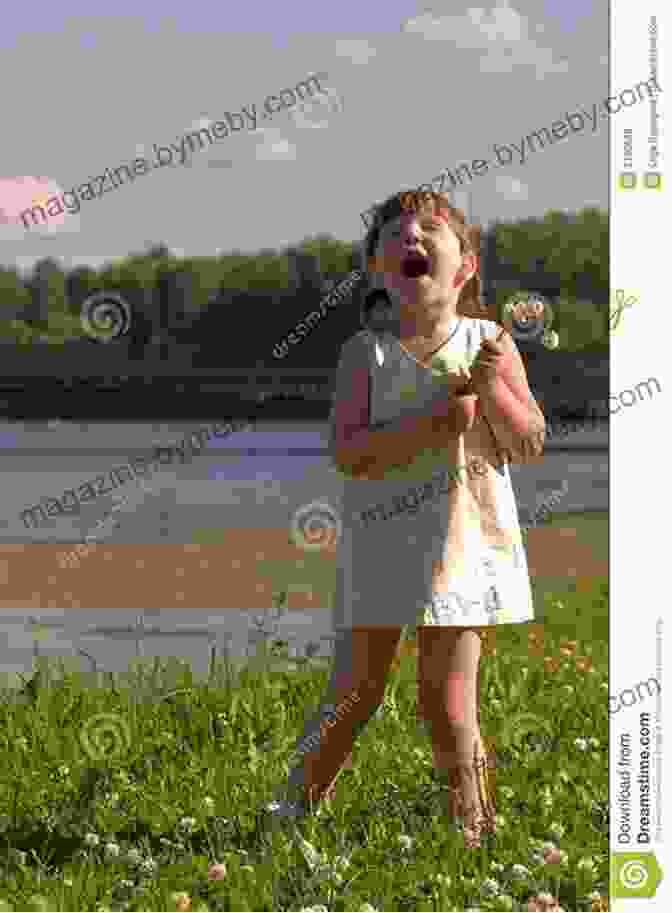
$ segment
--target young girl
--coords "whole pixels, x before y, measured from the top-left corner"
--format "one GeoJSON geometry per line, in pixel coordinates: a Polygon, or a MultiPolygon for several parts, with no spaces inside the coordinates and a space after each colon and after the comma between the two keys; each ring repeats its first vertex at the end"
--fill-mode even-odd
{"type": "Polygon", "coordinates": [[[301,762],[290,771],[285,798],[267,806],[272,815],[282,818],[306,815],[311,803],[329,795],[337,774],[350,755],[354,740],[383,700],[387,675],[405,625],[417,624],[419,711],[430,729],[436,773],[449,784],[448,814],[461,822],[466,846],[479,846],[481,830],[493,830],[494,807],[478,713],[478,671],[482,630],[534,620],[527,565],[508,465],[541,457],[546,422],[529,388],[520,355],[511,337],[491,321],[464,314],[484,314],[479,295],[477,227],[465,225],[463,213],[441,193],[395,195],[382,204],[365,240],[368,270],[389,295],[393,317],[389,330],[374,334],[364,329],[342,345],[331,418],[331,454],[343,474],[342,535],[337,548],[337,586],[334,610],[335,656],[328,688],[318,713],[307,723],[297,747],[301,762]],[[334,718],[334,708],[347,706],[347,710],[334,718]]]}

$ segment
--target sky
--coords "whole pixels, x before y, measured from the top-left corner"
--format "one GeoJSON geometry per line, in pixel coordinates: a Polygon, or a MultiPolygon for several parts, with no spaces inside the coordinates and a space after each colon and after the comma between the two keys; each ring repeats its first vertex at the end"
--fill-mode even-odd
{"type": "MultiPolygon", "coordinates": [[[[482,8],[439,2],[425,7],[406,0],[377,3],[308,4],[290,0],[274,5],[251,0],[243,4],[147,2],[142,7],[120,0],[103,15],[79,0],[61,0],[36,14],[29,4],[9,4],[0,35],[0,82],[3,86],[4,125],[0,177],[44,176],[65,192],[140,155],[153,158],[152,144],[168,145],[199,125],[277,94],[316,73],[326,92],[321,100],[278,113],[255,131],[245,128],[190,156],[190,165],[159,169],[81,206],[80,212],[41,232],[0,224],[0,264],[26,269],[45,256],[55,257],[65,268],[101,265],[163,241],[178,256],[212,255],[219,252],[282,249],[309,236],[328,234],[345,241],[360,241],[365,230],[359,214],[392,193],[427,182],[443,170],[473,159],[494,160],[493,144],[521,146],[521,138],[582,108],[587,111],[610,95],[608,61],[609,5],[591,6],[576,0],[513,0],[482,8]]],[[[571,212],[589,204],[608,208],[608,120],[529,155],[523,165],[515,151],[510,165],[492,167],[469,183],[468,215],[481,222],[540,216],[550,208],[571,212]]]]}

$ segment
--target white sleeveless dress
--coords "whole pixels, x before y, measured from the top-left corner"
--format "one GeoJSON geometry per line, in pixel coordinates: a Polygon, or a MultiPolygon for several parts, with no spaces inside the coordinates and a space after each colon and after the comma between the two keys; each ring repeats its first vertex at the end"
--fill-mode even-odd
{"type": "MultiPolygon", "coordinates": [[[[384,480],[354,479],[341,473],[341,535],[337,545],[337,580],[332,616],[334,631],[356,626],[401,626],[409,624],[460,626],[496,625],[534,621],[534,612],[525,552],[508,466],[501,464],[494,435],[488,423],[480,414],[469,431],[441,449],[424,451],[410,465],[386,471],[384,480]]],[[[334,397],[344,392],[349,360],[356,347],[364,347],[368,358],[370,383],[369,426],[428,411],[426,405],[441,383],[455,391],[465,383],[484,337],[495,338],[499,327],[491,321],[456,317],[448,341],[436,352],[431,368],[421,364],[390,332],[374,335],[366,329],[347,340],[342,349],[334,397]]],[[[332,409],[331,438],[333,447],[334,434],[332,409]]]]}

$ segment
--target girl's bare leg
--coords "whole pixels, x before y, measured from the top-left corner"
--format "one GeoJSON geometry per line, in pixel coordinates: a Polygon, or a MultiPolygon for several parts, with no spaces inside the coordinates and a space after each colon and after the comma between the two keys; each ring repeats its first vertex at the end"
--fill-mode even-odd
{"type": "Polygon", "coordinates": [[[478,708],[478,677],[481,643],[478,633],[472,628],[417,626],[418,656],[419,715],[425,719],[429,727],[432,741],[435,767],[440,778],[448,782],[452,798],[448,811],[465,819],[465,842],[478,846],[478,835],[484,824],[491,827],[494,814],[494,803],[487,787],[486,752],[480,730],[478,708]]]}
{"type": "Polygon", "coordinates": [[[290,772],[288,784],[290,794],[316,803],[329,792],[340,770],[352,751],[354,741],[383,700],[388,675],[402,631],[401,627],[375,627],[343,630],[338,633],[334,651],[334,662],[329,683],[317,712],[307,723],[295,749],[300,761],[290,772]]]}

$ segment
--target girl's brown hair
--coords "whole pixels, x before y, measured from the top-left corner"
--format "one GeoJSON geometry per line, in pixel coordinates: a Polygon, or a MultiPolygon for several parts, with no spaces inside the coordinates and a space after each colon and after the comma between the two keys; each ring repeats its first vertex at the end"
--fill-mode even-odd
{"type": "Polygon", "coordinates": [[[397,218],[405,211],[411,210],[417,213],[424,213],[429,209],[433,213],[439,211],[444,215],[459,241],[461,254],[474,254],[477,259],[476,272],[464,285],[460,293],[457,306],[458,313],[463,315],[482,318],[487,314],[488,308],[481,300],[480,259],[480,243],[481,229],[479,225],[466,223],[463,211],[451,204],[447,194],[433,191],[403,191],[388,198],[376,209],[373,222],[364,239],[365,268],[368,273],[370,261],[374,257],[382,227],[387,223],[397,218]]]}

